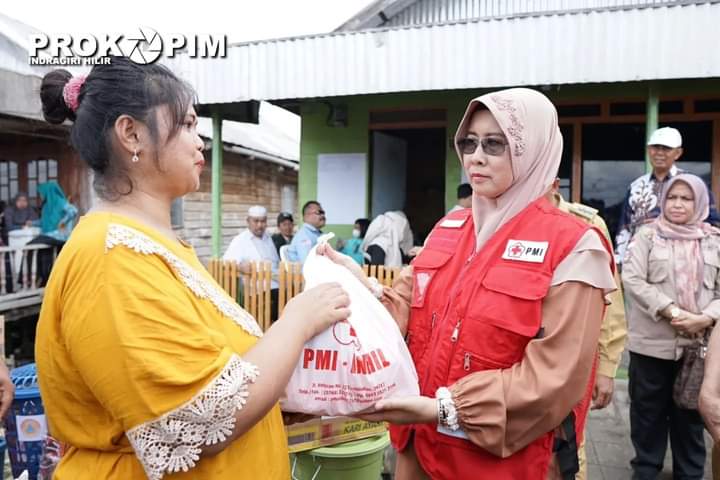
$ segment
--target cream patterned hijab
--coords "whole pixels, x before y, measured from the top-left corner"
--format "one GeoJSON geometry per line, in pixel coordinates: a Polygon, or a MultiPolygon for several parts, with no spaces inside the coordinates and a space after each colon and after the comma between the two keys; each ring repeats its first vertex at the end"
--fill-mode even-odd
{"type": "Polygon", "coordinates": [[[487,94],[473,99],[468,106],[455,136],[456,150],[462,163],[462,155],[457,146],[457,140],[464,136],[473,113],[480,108],[487,108],[499,124],[508,141],[511,154],[513,181],[509,189],[495,199],[473,195],[472,204],[473,218],[477,235],[477,247],[478,251],[496,231],[535,200],[546,194],[556,177],[560,164],[563,145],[562,136],[559,129],[557,112],[553,104],[542,94],[534,90],[523,88],[515,88],[487,94]]]}

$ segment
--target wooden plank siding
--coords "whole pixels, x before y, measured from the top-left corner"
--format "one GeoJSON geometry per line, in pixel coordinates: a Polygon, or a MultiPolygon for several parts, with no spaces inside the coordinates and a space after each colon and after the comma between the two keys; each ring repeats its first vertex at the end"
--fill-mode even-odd
{"type": "MultiPolygon", "coordinates": [[[[222,207],[223,229],[223,254],[232,239],[246,227],[247,209],[253,205],[262,205],[268,209],[268,231],[272,233],[276,232],[276,219],[281,210],[282,188],[287,185],[297,188],[298,172],[293,169],[258,159],[251,159],[247,156],[225,151],[223,161],[223,184],[222,207]]],[[[183,227],[178,230],[178,234],[192,245],[203,263],[207,263],[212,254],[211,247],[211,157],[210,152],[206,152],[206,164],[201,177],[200,191],[186,195],[183,201],[183,227]]],[[[295,211],[293,215],[297,224],[300,219],[295,211]]]]}

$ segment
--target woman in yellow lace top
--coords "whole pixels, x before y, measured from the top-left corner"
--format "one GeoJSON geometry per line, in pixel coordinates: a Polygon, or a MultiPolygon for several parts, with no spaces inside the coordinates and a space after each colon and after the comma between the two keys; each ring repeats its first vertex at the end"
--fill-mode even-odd
{"type": "Polygon", "coordinates": [[[305,341],[347,315],[347,295],[335,284],[322,285],[291,300],[281,318],[263,337],[255,320],[220,289],[200,263],[191,247],[176,239],[170,223],[170,205],[174,199],[198,188],[203,163],[203,143],[197,134],[192,90],[161,65],[137,65],[125,58],[113,57],[110,65],[95,66],[87,78],[72,78],[67,71],[55,70],[44,77],[41,93],[45,118],[52,123],[74,120],[71,143],[94,171],[96,190],[102,200],[77,226],[54,266],[46,291],[37,331],[36,354],[40,386],[51,434],[70,446],[55,473],[54,480],[201,479],[288,479],[289,475],[286,437],[277,403],[305,341]]]}

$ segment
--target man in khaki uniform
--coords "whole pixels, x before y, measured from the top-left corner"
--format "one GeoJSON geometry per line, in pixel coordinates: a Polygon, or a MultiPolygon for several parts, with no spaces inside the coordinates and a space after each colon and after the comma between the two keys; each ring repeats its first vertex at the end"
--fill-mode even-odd
{"type": "MultiPolygon", "coordinates": [[[[614,389],[614,380],[624,347],[627,334],[623,296],[620,288],[621,283],[617,270],[614,278],[619,289],[608,295],[609,304],[601,328],[598,349],[599,359],[591,409],[603,409],[611,402],[614,389]]],[[[597,210],[579,203],[570,203],[564,200],[558,189],[558,180],[554,184],[553,199],[556,206],[562,211],[576,216],[582,220],[600,229],[611,244],[609,232],[604,221],[598,214],[597,210]]],[[[576,480],[582,480],[586,479],[587,465],[583,440],[578,449],[580,469],[576,476],[576,480]]]]}

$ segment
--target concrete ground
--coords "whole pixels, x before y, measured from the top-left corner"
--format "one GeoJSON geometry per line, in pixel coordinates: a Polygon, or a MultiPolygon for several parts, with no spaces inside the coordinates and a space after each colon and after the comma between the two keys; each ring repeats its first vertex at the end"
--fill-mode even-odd
{"type": "MultiPolygon", "coordinates": [[[[630,438],[629,413],[629,398],[627,390],[627,380],[616,380],[616,389],[612,404],[605,409],[591,412],[588,421],[588,428],[586,452],[588,460],[588,480],[623,480],[631,478],[630,460],[634,457],[634,451],[630,438]]],[[[670,448],[668,444],[664,470],[658,480],[672,480],[672,464],[670,448]]],[[[712,479],[710,462],[712,441],[706,433],[706,444],[708,448],[705,475],[706,479],[712,479]]]]}

